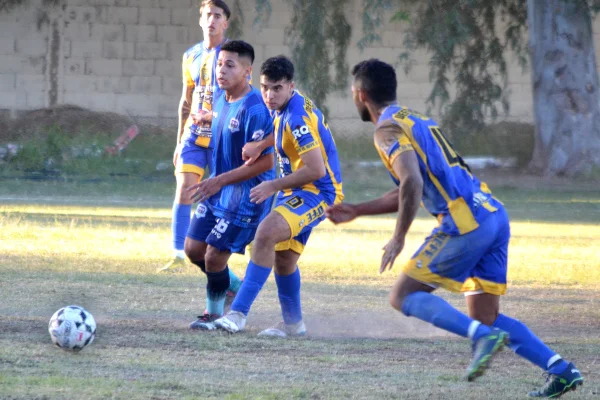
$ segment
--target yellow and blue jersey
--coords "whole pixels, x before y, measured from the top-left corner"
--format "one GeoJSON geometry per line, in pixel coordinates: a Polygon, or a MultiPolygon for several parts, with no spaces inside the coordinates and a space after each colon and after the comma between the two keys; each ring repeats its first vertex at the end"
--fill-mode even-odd
{"type": "MultiPolygon", "coordinates": [[[[264,104],[259,89],[254,88],[243,98],[231,103],[227,102],[224,95],[217,98],[213,106],[213,119],[212,128],[214,147],[210,169],[212,177],[235,169],[242,166],[245,162],[242,158],[242,149],[247,142],[262,140],[266,134],[270,134],[273,126],[270,112],[264,104]]],[[[272,203],[272,199],[259,204],[250,203],[250,190],[257,185],[267,180],[272,180],[276,178],[275,167],[261,174],[248,180],[224,187],[207,201],[212,213],[218,217],[225,218],[240,227],[256,227],[262,218],[269,213],[272,203]]],[[[265,150],[262,154],[269,154],[274,151],[272,147],[265,150]]]]}
{"type": "Polygon", "coordinates": [[[479,181],[442,133],[436,122],[432,119],[401,106],[391,105],[385,109],[378,122],[375,137],[375,146],[393,181],[399,186],[399,179],[392,167],[396,158],[404,152],[415,150],[424,184],[423,189],[422,206],[439,220],[439,230],[449,235],[462,235],[474,230],[492,213],[502,206],[500,202],[494,198],[486,184],[479,181]]]}
{"type": "MultiPolygon", "coordinates": [[[[200,42],[186,51],[183,56],[182,69],[183,83],[188,87],[193,89],[192,102],[190,110],[190,114],[194,114],[202,110],[211,112],[214,99],[221,94],[221,89],[217,86],[216,71],[217,60],[220,50],[220,46],[210,49],[206,48],[204,42],[200,42]]],[[[208,148],[211,144],[211,131],[210,126],[196,126],[190,116],[186,121],[184,127],[184,136],[199,146],[208,148]]]]}
{"type": "Polygon", "coordinates": [[[320,149],[326,168],[325,176],[300,188],[282,190],[277,197],[281,198],[286,197],[300,191],[307,191],[314,194],[321,194],[329,204],[339,203],[343,200],[342,180],[338,155],[334,139],[321,111],[317,109],[311,100],[295,90],[284,110],[274,112],[274,124],[275,146],[280,167],[281,175],[283,177],[296,171],[304,165],[300,156],[305,153],[316,148],[320,149]]]}

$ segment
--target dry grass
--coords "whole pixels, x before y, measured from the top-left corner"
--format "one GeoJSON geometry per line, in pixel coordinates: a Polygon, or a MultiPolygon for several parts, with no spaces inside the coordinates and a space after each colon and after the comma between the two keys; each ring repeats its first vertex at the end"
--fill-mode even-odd
{"type": "MultiPolygon", "coordinates": [[[[341,228],[325,223],[314,232],[301,262],[304,310],[310,338],[286,341],[258,339],[255,333],[280,319],[273,281],[269,282],[257,301],[249,320],[248,332],[237,336],[187,331],[187,325],[204,307],[204,280],[192,265],[177,275],[156,275],[153,270],[168,258],[169,210],[165,208],[51,206],[6,204],[0,205],[0,369],[0,399],[144,399],[253,398],[276,399],[380,398],[411,399],[493,399],[522,398],[527,391],[543,383],[540,371],[509,352],[503,352],[490,373],[472,385],[461,378],[470,356],[468,343],[413,319],[403,317],[387,306],[387,293],[397,273],[377,274],[380,250],[393,230],[393,218],[366,218],[341,228]],[[50,315],[61,306],[73,303],[87,307],[99,321],[97,341],[77,355],[52,347],[46,328],[50,315]]],[[[584,389],[567,397],[585,399],[600,397],[596,366],[600,359],[600,260],[596,252],[600,226],[579,221],[547,222],[538,214],[530,221],[522,219],[513,223],[510,256],[510,294],[503,299],[503,311],[525,321],[560,353],[576,362],[587,378],[584,389]]],[[[399,264],[415,250],[434,222],[424,216],[416,221],[399,264]]],[[[231,268],[242,274],[246,258],[235,256],[231,268]]],[[[548,208],[568,218],[562,202],[553,202],[548,208]]],[[[455,305],[464,308],[461,296],[442,294],[455,305]]],[[[584,193],[586,208],[599,199],[584,193]]],[[[579,202],[566,205],[577,211],[579,202]]]]}

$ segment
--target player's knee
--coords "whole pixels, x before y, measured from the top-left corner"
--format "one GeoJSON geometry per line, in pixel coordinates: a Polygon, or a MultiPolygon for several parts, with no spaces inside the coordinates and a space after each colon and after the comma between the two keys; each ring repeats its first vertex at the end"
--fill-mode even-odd
{"type": "Polygon", "coordinates": [[[392,289],[392,291],[390,291],[389,298],[390,305],[396,310],[403,313],[402,309],[405,297],[398,290],[392,289]]]}
{"type": "Polygon", "coordinates": [[[276,243],[269,229],[265,229],[262,225],[256,233],[253,242],[253,248],[258,250],[264,247],[274,247],[276,243]]]}
{"type": "Polygon", "coordinates": [[[487,310],[485,311],[478,311],[470,313],[470,317],[480,322],[485,325],[490,326],[492,326],[498,317],[499,313],[496,309],[496,311],[492,310],[487,310]]]}
{"type": "Polygon", "coordinates": [[[204,254],[203,249],[186,240],[184,244],[184,251],[186,255],[190,260],[193,263],[197,265],[197,263],[201,261],[204,262],[204,254]]]}

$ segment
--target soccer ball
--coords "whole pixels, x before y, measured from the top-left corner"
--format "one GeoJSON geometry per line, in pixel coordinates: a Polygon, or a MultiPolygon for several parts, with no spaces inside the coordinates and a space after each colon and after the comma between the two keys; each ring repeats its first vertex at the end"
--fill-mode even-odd
{"type": "Polygon", "coordinates": [[[96,323],[92,314],[87,311],[83,308],[75,305],[71,305],[60,309],[54,313],[50,320],[48,329],[53,343],[62,349],[74,351],[79,351],[91,343],[94,339],[96,331],[96,323]]]}

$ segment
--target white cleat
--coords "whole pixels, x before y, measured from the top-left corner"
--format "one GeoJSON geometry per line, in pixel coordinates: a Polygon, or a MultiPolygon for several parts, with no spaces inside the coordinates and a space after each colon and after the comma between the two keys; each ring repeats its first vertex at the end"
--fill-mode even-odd
{"type": "Polygon", "coordinates": [[[247,317],[243,313],[235,311],[230,311],[224,316],[214,321],[215,326],[220,329],[222,329],[230,333],[235,333],[239,332],[243,330],[246,324],[247,317]]]}
{"type": "Polygon", "coordinates": [[[306,328],[302,320],[297,323],[288,325],[282,321],[275,326],[262,331],[257,336],[279,337],[283,338],[290,337],[297,337],[306,335],[306,328]]]}

